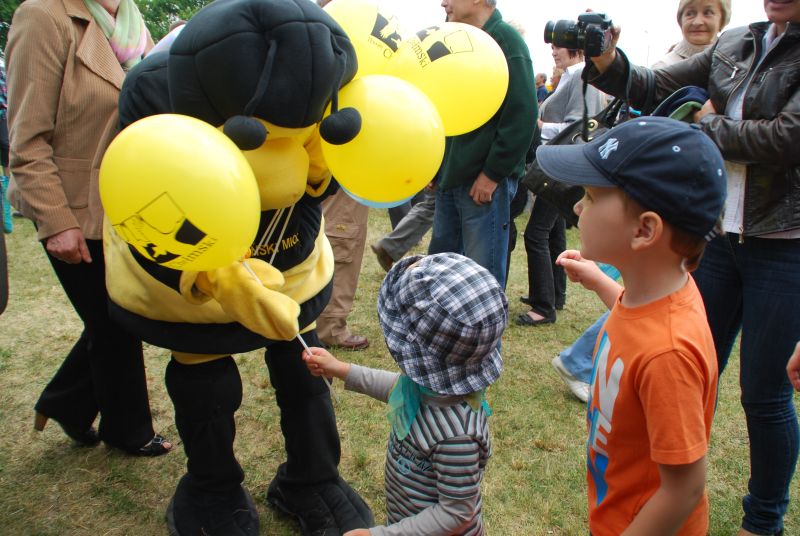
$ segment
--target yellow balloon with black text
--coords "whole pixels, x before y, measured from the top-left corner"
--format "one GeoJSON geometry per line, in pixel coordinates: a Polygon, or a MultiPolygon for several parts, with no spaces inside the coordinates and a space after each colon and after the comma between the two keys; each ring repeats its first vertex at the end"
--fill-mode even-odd
{"type": "Polygon", "coordinates": [[[387,75],[371,75],[354,80],[339,91],[339,108],[353,107],[360,113],[362,120],[361,130],[353,140],[341,145],[332,145],[322,140],[322,153],[335,179],[352,194],[371,203],[391,203],[409,198],[431,181],[439,168],[443,157],[445,144],[444,127],[437,111],[425,94],[408,82],[387,75]]]}
{"type": "Polygon", "coordinates": [[[413,84],[427,95],[440,113],[448,137],[472,131],[486,123],[497,111],[505,99],[509,78],[507,61],[502,50],[494,39],[483,30],[467,24],[449,22],[419,30],[414,36],[406,39],[390,63],[389,73],[413,84]]]}
{"type": "Polygon", "coordinates": [[[112,141],[101,163],[99,184],[100,196],[106,215],[115,232],[147,259],[163,267],[185,271],[205,271],[225,266],[242,258],[248,251],[256,234],[260,218],[259,190],[251,168],[241,152],[230,139],[209,124],[191,117],[173,114],[161,114],[142,119],[128,126],[112,141]]]}
{"type": "Polygon", "coordinates": [[[358,70],[355,78],[372,74],[386,74],[389,62],[397,51],[402,41],[398,26],[398,19],[380,6],[373,0],[333,0],[323,8],[344,29],[355,50],[358,62],[358,70]]]}

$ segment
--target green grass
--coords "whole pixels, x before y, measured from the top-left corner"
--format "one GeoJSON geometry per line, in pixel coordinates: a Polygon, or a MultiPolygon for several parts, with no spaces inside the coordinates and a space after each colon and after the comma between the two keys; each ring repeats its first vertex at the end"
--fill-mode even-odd
{"type": "MultiPolygon", "coordinates": [[[[79,334],[80,325],[51,270],[28,222],[15,220],[15,232],[7,237],[10,260],[11,299],[0,323],[0,533],[20,535],[165,535],[164,511],[186,463],[180,446],[167,456],[154,459],[133,459],[102,446],[90,449],[75,448],[53,422],[40,434],[32,431],[33,403],[79,334]]],[[[491,535],[582,535],[587,533],[585,487],[585,410],[569,394],[548,363],[559,350],[574,340],[603,310],[597,298],[577,286],[569,284],[567,305],[556,324],[537,328],[509,327],[502,342],[506,370],[488,395],[495,414],[490,421],[495,450],[483,483],[485,521],[491,535]]],[[[246,472],[246,484],[255,496],[261,516],[262,535],[298,535],[297,525],[264,506],[265,490],[284,454],[278,413],[261,354],[256,352],[236,357],[242,374],[245,397],[237,416],[237,455],[246,472]]],[[[708,488],[711,499],[711,535],[735,535],[741,516],[740,502],[748,479],[748,453],[744,419],[738,400],[738,360],[733,357],[721,384],[719,407],[712,436],[708,488]]],[[[388,427],[381,404],[366,397],[343,392],[337,384],[340,402],[335,406],[342,443],[341,473],[368,501],[380,522],[384,520],[383,465],[388,427]]],[[[372,344],[366,351],[338,355],[362,364],[394,370],[376,322],[375,299],[384,273],[367,247],[356,303],[350,319],[351,330],[369,337],[372,344]]],[[[147,374],[156,429],[177,443],[178,437],[163,380],[168,351],[146,346],[147,374]]],[[[513,256],[508,292],[512,318],[526,309],[517,298],[528,290],[522,240],[513,256]]],[[[369,244],[390,228],[385,211],[371,211],[369,244]]],[[[798,486],[792,485],[792,504],[786,520],[786,534],[800,532],[797,510],[798,486]]],[[[524,229],[526,214],[516,223],[524,229]]],[[[568,238],[575,246],[574,230],[568,238]]]]}

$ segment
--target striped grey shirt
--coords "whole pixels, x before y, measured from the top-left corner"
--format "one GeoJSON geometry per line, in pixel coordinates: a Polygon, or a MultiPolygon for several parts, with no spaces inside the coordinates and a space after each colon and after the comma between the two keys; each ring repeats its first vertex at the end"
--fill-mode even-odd
{"type": "MultiPolygon", "coordinates": [[[[491,455],[491,446],[486,415],[482,407],[477,413],[459,396],[427,397],[423,395],[419,412],[407,437],[401,442],[392,431],[388,443],[385,476],[388,526],[370,528],[372,536],[420,536],[481,535],[485,533],[482,521],[480,485],[486,463],[491,455]]],[[[385,402],[400,374],[352,364],[344,388],[365,394],[385,402]]]]}

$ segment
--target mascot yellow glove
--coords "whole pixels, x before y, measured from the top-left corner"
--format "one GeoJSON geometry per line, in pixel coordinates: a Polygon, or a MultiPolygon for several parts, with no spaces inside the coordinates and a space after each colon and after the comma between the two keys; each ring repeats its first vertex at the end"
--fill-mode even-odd
{"type": "Polygon", "coordinates": [[[298,317],[300,310],[299,303],[277,291],[284,285],[284,278],[281,272],[266,262],[256,259],[247,259],[228,266],[198,274],[195,283],[196,289],[208,296],[214,298],[228,315],[252,331],[272,340],[292,340],[299,332],[298,317]],[[256,275],[258,279],[244,266],[245,262],[256,275]]]}

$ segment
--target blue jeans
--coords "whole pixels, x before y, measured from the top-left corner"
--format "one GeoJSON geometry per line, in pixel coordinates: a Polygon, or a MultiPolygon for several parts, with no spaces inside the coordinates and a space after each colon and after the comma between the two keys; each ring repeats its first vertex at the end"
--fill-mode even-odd
{"type": "Polygon", "coordinates": [[[457,187],[444,190],[437,188],[432,236],[429,248],[429,254],[453,252],[465,255],[484,267],[495,276],[502,288],[505,288],[510,214],[510,203],[517,189],[517,179],[507,178],[498,182],[490,203],[478,206],[469,195],[471,185],[457,187]]]}
{"type": "Polygon", "coordinates": [[[565,368],[578,380],[585,383],[590,383],[593,366],[593,354],[595,345],[600,331],[608,318],[610,311],[606,311],[591,326],[584,331],[581,335],[573,344],[562,351],[559,356],[565,368]]]}
{"type": "Polygon", "coordinates": [[[763,239],[747,237],[741,244],[736,233],[714,239],[709,245],[695,277],[705,304],[716,348],[720,373],[724,370],[737,335],[741,331],[740,354],[740,369],[741,401],[745,413],[750,445],[750,477],[747,494],[743,500],[744,517],[741,527],[756,534],[775,534],[781,530],[789,499],[789,487],[795,469],[800,441],[800,433],[792,398],[793,390],[785,369],[796,342],[800,337],[800,239],[763,239]]]}

